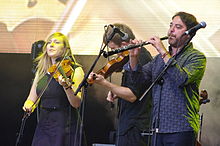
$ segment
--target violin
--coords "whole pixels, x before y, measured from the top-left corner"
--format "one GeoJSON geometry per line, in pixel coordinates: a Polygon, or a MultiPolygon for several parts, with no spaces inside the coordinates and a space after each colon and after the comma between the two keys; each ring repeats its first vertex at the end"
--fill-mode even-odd
{"type": "Polygon", "coordinates": [[[126,51],[124,52],[117,56],[119,57],[116,58],[111,60],[102,68],[96,73],[99,74],[100,74],[104,76],[104,78],[106,78],[110,76],[113,72],[118,72],[122,71],[123,66],[128,62],[129,58],[129,51],[126,51]]]}
{"type": "Polygon", "coordinates": [[[65,80],[69,79],[67,78],[70,77],[73,71],[73,69],[71,65],[72,65],[72,61],[68,59],[65,59],[61,61],[59,65],[55,64],[51,66],[48,70],[49,73],[52,74],[54,79],[56,79],[57,82],[58,80],[58,78],[61,74],[65,79],[65,80]],[[57,67],[58,65],[58,69],[57,67]]]}
{"type": "MultiPolygon", "coordinates": [[[[119,56],[111,60],[96,73],[99,74],[103,76],[105,77],[103,78],[107,78],[114,72],[121,72],[123,68],[124,65],[128,62],[129,58],[129,51],[125,51],[121,53],[118,55],[119,56]]],[[[94,79],[95,81],[95,76],[93,79],[88,81],[89,84],[92,84],[93,82],[94,79]]]]}

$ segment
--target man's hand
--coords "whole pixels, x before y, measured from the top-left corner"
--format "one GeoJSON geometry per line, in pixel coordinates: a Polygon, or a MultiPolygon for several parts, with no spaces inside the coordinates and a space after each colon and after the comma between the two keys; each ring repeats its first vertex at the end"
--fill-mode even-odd
{"type": "MultiPolygon", "coordinates": [[[[138,62],[138,56],[140,52],[141,47],[137,47],[139,48],[136,48],[129,50],[129,56],[130,66],[132,70],[134,69],[138,62]]],[[[130,40],[130,43],[133,44],[138,44],[142,43],[142,40],[138,40],[134,39],[136,40],[130,40]]]]}
{"type": "Polygon", "coordinates": [[[93,82],[101,85],[105,80],[103,76],[99,74],[97,74],[93,72],[91,72],[88,78],[89,82],[93,83],[93,82]]]}
{"type": "Polygon", "coordinates": [[[117,97],[118,96],[114,94],[110,91],[109,91],[106,99],[110,102],[114,102],[114,101],[117,97]]]}
{"type": "Polygon", "coordinates": [[[162,55],[166,53],[167,53],[167,51],[164,45],[159,37],[155,36],[154,36],[150,38],[148,42],[154,46],[158,52],[162,55]]]}

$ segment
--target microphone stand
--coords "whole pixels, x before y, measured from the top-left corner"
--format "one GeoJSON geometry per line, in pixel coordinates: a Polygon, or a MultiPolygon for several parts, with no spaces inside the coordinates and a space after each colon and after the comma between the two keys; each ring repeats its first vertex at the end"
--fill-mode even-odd
{"type": "Polygon", "coordinates": [[[22,118],[21,126],[18,134],[17,137],[15,146],[18,146],[21,141],[22,138],[24,134],[24,130],[26,121],[30,115],[30,113],[26,112],[25,112],[22,118]]]}
{"type": "Polygon", "coordinates": [[[85,106],[85,102],[87,95],[87,90],[88,84],[87,80],[89,76],[89,75],[93,70],[99,59],[104,52],[104,50],[108,44],[114,36],[116,32],[113,30],[112,32],[106,40],[106,43],[103,48],[101,47],[100,51],[97,57],[90,68],[86,75],[84,77],[82,81],[79,85],[74,95],[76,96],[78,93],[82,88],[83,86],[84,88],[84,98],[82,99],[81,106],[82,113],[80,114],[82,114],[81,117],[82,115],[80,126],[80,133],[79,146],[81,146],[82,141],[83,129],[84,116],[85,106]]]}
{"type": "MultiPolygon", "coordinates": [[[[176,58],[177,54],[173,56],[168,63],[169,64],[166,64],[164,68],[159,74],[156,78],[151,84],[148,88],[143,94],[139,100],[140,101],[142,100],[147,93],[151,90],[153,86],[157,83],[161,84],[161,90],[162,88],[163,81],[162,77],[166,72],[166,71],[170,66],[174,60],[176,58]]],[[[156,146],[157,134],[159,131],[159,121],[160,121],[159,117],[160,113],[161,99],[161,91],[160,94],[158,106],[158,112],[156,116],[155,123],[153,120],[152,128],[152,132],[153,132],[152,136],[153,140],[153,146],[156,146]]],[[[184,49],[189,43],[193,37],[192,35],[186,42],[178,54],[184,50],[184,49]]],[[[184,33],[181,37],[185,35],[184,33]]]]}
{"type": "Polygon", "coordinates": [[[144,92],[139,100],[140,101],[144,98],[146,94],[150,91],[155,84],[160,81],[162,77],[165,73],[166,71],[169,67],[172,62],[173,62],[174,58],[170,58],[172,59],[167,65],[166,64],[164,68],[156,78],[151,84],[145,92],[144,92]]]}
{"type": "MultiPolygon", "coordinates": [[[[138,100],[140,101],[144,98],[146,94],[150,91],[155,84],[161,82],[162,85],[163,81],[162,77],[165,73],[168,68],[169,68],[172,63],[174,59],[175,58],[171,58],[171,61],[167,64],[166,64],[164,68],[156,78],[147,89],[142,95],[140,99],[138,100]]],[[[154,126],[153,125],[151,132],[152,130],[152,137],[154,141],[154,143],[153,141],[154,146],[156,146],[156,134],[159,130],[159,115],[160,111],[161,99],[161,95],[159,98],[159,102],[158,107],[159,107],[157,116],[156,117],[155,123],[153,124],[154,126]]]]}

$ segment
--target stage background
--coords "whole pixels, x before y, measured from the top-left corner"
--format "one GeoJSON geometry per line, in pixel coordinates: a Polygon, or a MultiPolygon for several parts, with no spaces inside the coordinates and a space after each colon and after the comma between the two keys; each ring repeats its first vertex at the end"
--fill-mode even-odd
{"type": "MultiPolygon", "coordinates": [[[[0,105],[1,119],[0,124],[1,134],[0,145],[6,146],[11,146],[15,144],[16,134],[19,130],[22,116],[22,106],[29,92],[33,76],[32,72],[31,47],[34,42],[39,40],[43,40],[50,34],[54,32],[59,31],[67,35],[70,41],[72,50],[78,60],[84,67],[85,72],[87,72],[99,51],[101,45],[104,26],[112,23],[119,22],[129,25],[133,30],[137,38],[146,40],[153,35],[157,35],[161,37],[166,36],[171,18],[176,12],[181,11],[189,12],[195,15],[199,22],[204,21],[207,23],[207,27],[198,31],[193,40],[196,47],[208,57],[208,61],[206,73],[201,85],[201,89],[207,89],[211,102],[206,105],[202,105],[200,113],[204,115],[202,130],[202,144],[205,146],[216,146],[220,145],[219,134],[220,136],[220,125],[219,121],[220,103],[219,76],[220,36],[219,26],[220,22],[220,0],[184,0],[186,1],[178,0],[116,0],[24,0],[0,0],[0,59],[1,65],[0,76],[1,82],[0,105]]],[[[88,144],[97,143],[107,143],[110,131],[114,130],[117,124],[115,112],[116,108],[111,109],[109,104],[105,99],[107,91],[98,85],[88,86],[88,96],[86,101],[85,120],[85,133],[88,144]]],[[[36,114],[34,113],[28,120],[25,130],[24,141],[24,145],[30,145],[36,123],[36,114]]],[[[121,74],[114,74],[112,79],[116,84],[120,84],[120,80],[121,74]]],[[[97,70],[108,61],[102,57],[99,61],[95,70],[97,70]]],[[[150,51],[153,56],[158,53],[149,45],[145,47],[150,51]]],[[[163,42],[167,45],[167,40],[163,42]]]]}

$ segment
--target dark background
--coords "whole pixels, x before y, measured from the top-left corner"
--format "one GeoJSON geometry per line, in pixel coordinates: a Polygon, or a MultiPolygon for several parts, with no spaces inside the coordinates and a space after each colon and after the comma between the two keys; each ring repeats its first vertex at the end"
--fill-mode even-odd
{"type": "MultiPolygon", "coordinates": [[[[0,54],[1,69],[0,70],[0,82],[1,80],[0,89],[1,89],[0,96],[0,114],[1,118],[0,123],[0,127],[1,131],[0,136],[0,146],[15,146],[16,134],[19,130],[23,114],[22,107],[29,93],[33,77],[32,68],[33,67],[31,55],[29,54],[5,54],[0,54]]],[[[108,91],[97,85],[88,86],[88,93],[86,97],[84,124],[86,140],[89,146],[93,143],[109,143],[109,133],[115,129],[116,117],[115,119],[116,105],[111,111],[110,104],[105,99],[107,92],[108,91]]],[[[201,85],[201,89],[207,89],[211,102],[201,106],[201,113],[203,113],[202,140],[203,146],[218,146],[220,142],[219,138],[220,132],[220,125],[219,123],[220,119],[219,115],[220,109],[220,94],[219,85],[220,81],[219,74],[220,66],[219,68],[220,58],[208,58],[207,69],[201,85]]],[[[34,112],[27,120],[21,146],[30,146],[36,124],[36,112],[34,112]]],[[[92,64],[96,57],[97,56],[76,56],[76,58],[83,66],[85,73],[86,73],[92,64]]],[[[120,84],[120,74],[114,74],[112,79],[114,83],[120,84]]],[[[94,70],[97,70],[103,66],[106,60],[102,57],[94,70]]]]}

